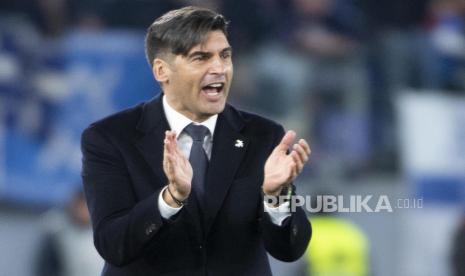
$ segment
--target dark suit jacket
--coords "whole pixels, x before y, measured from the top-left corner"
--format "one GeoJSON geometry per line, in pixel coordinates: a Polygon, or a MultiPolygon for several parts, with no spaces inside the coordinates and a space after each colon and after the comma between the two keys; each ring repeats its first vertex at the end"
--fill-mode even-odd
{"type": "Polygon", "coordinates": [[[239,111],[228,104],[218,118],[213,141],[212,153],[206,178],[205,190],[206,198],[204,212],[200,213],[195,196],[189,197],[189,204],[183,207],[173,218],[166,220],[161,217],[157,202],[160,191],[168,183],[162,168],[164,132],[169,129],[163,110],[161,97],[118,113],[93,124],[82,133],[83,168],[82,173],[86,195],[93,225],[95,246],[106,262],[103,272],[104,276],[169,275],[271,275],[266,251],[276,258],[285,261],[293,261],[299,258],[306,250],[311,234],[311,227],[304,213],[300,208],[280,226],[273,224],[268,214],[263,211],[263,198],[261,194],[264,163],[271,152],[281,139],[285,131],[280,125],[255,115],[239,111]],[[237,139],[243,140],[244,147],[235,147],[237,139]]]}

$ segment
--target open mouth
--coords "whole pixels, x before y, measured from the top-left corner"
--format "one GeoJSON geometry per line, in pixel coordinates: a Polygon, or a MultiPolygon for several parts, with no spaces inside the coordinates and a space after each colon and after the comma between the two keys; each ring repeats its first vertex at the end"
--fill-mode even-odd
{"type": "Polygon", "coordinates": [[[202,91],[207,97],[208,98],[214,100],[218,98],[221,94],[223,92],[224,86],[225,85],[224,82],[213,82],[215,83],[211,83],[202,87],[202,91]]]}

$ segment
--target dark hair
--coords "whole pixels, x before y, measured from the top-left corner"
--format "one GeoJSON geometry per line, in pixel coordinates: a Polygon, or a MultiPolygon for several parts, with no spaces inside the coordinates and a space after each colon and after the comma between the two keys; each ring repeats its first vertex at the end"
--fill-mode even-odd
{"type": "Polygon", "coordinates": [[[226,36],[228,23],[223,15],[217,13],[209,9],[189,6],[179,9],[170,11],[155,20],[148,29],[145,41],[145,50],[147,59],[151,66],[153,65],[153,60],[161,54],[171,53],[175,55],[187,55],[192,48],[202,42],[208,32],[216,30],[221,30],[226,36]]]}

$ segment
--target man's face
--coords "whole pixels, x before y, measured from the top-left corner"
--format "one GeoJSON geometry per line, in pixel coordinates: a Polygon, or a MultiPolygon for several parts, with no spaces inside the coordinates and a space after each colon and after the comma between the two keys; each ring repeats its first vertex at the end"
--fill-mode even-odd
{"type": "Polygon", "coordinates": [[[205,120],[212,115],[217,114],[223,111],[229,91],[231,82],[233,76],[232,51],[226,37],[222,31],[212,31],[208,33],[204,42],[193,47],[186,56],[176,55],[172,61],[168,62],[169,66],[167,81],[164,83],[163,88],[169,104],[175,109],[189,118],[194,121],[200,122],[205,120]]]}

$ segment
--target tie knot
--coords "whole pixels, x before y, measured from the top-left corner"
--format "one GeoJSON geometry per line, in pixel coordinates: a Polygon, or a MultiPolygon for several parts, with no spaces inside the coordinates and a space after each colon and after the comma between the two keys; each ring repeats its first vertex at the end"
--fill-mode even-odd
{"type": "Polygon", "coordinates": [[[209,133],[209,129],[206,127],[202,125],[195,125],[192,123],[187,126],[186,126],[184,130],[187,134],[191,136],[194,141],[198,141],[203,142],[205,138],[209,133]]]}

